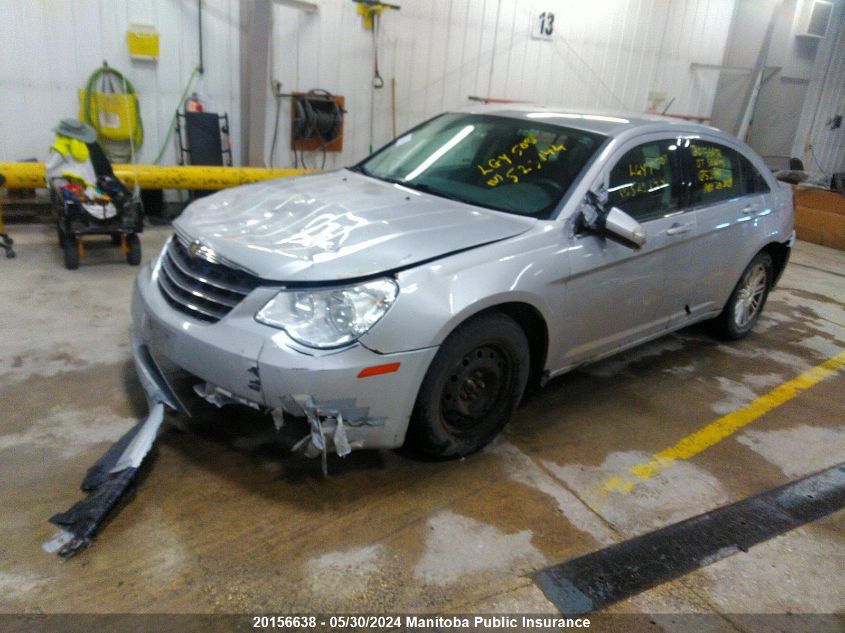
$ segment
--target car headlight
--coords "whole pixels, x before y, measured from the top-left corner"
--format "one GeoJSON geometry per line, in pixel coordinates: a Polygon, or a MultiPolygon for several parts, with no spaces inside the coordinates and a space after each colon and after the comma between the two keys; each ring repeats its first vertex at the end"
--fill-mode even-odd
{"type": "Polygon", "coordinates": [[[306,346],[324,349],[342,346],[353,342],[373,327],[386,313],[396,298],[398,291],[397,283],[388,277],[350,286],[328,288],[294,289],[281,291],[262,307],[255,317],[259,322],[285,330],[292,339],[306,346]]]}

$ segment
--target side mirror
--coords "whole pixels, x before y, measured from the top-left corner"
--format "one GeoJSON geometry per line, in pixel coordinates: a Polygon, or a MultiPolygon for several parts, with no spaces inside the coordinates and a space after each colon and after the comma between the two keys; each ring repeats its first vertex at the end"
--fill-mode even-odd
{"type": "Polygon", "coordinates": [[[607,194],[603,187],[598,190],[589,192],[582,205],[580,223],[582,229],[607,238],[613,239],[628,247],[639,248],[646,242],[646,236],[644,228],[632,217],[617,207],[613,207],[608,211],[606,210],[607,194]]]}
{"type": "Polygon", "coordinates": [[[624,244],[639,248],[645,244],[646,240],[646,234],[644,229],[641,224],[632,217],[617,207],[612,207],[605,217],[604,224],[604,231],[611,236],[616,238],[624,244]]]}

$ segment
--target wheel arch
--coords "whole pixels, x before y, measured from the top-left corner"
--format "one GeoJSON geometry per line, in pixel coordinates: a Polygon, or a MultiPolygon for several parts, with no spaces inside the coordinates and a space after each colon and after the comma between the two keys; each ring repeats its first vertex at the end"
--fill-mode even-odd
{"type": "Polygon", "coordinates": [[[772,258],[773,264],[773,274],[770,286],[771,290],[778,282],[785,268],[788,261],[791,249],[786,243],[775,242],[771,242],[758,251],[767,253],[772,258]]]}
{"type": "Polygon", "coordinates": [[[549,345],[549,332],[547,322],[545,318],[537,307],[524,301],[508,301],[480,307],[474,311],[463,313],[450,329],[449,335],[459,327],[481,316],[492,313],[501,313],[513,319],[522,330],[528,340],[530,361],[529,384],[534,384],[539,381],[545,368],[549,345]]]}

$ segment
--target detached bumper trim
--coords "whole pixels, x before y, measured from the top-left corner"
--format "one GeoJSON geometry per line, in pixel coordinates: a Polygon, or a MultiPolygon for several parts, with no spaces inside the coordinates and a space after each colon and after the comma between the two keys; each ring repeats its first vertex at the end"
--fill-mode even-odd
{"type": "Polygon", "coordinates": [[[146,344],[142,342],[137,332],[133,326],[130,330],[130,336],[133,352],[133,358],[139,380],[142,385],[151,404],[161,403],[190,417],[190,412],[178,397],[168,383],[161,370],[152,356],[146,344]]]}

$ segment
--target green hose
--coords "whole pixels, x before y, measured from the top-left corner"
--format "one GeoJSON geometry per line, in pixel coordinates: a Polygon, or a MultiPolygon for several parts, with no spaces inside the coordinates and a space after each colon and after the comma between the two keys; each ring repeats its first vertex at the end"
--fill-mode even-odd
{"type": "Polygon", "coordinates": [[[84,119],[100,134],[99,118],[93,111],[92,105],[95,101],[94,95],[97,82],[109,73],[118,79],[123,89],[123,93],[131,96],[135,103],[137,118],[137,124],[130,129],[130,146],[128,154],[120,153],[111,148],[103,146],[111,161],[124,161],[128,158],[133,158],[136,150],[142,145],[144,133],[139,101],[133,85],[121,72],[105,65],[96,70],[90,77],[87,83],[83,111],[84,119]]]}
{"type": "MultiPolygon", "coordinates": [[[[138,124],[132,132],[131,143],[137,148],[142,144],[144,134],[139,102],[133,85],[122,73],[110,67],[104,66],[93,73],[89,79],[86,88],[86,95],[83,112],[86,121],[90,123],[99,133],[98,118],[94,117],[92,111],[93,94],[96,82],[101,79],[104,74],[111,73],[120,81],[126,94],[131,94],[135,99],[138,116],[138,124]]],[[[175,128],[176,118],[179,107],[184,103],[193,82],[201,70],[195,66],[186,84],[168,128],[167,132],[159,152],[153,164],[159,164],[166,150],[168,142],[175,128]]],[[[111,149],[104,147],[112,160],[122,162],[131,157],[132,151],[128,154],[119,155],[111,149]]]]}
{"type": "Polygon", "coordinates": [[[178,103],[176,109],[172,118],[166,135],[164,139],[160,150],[153,164],[159,164],[166,150],[168,142],[174,130],[179,109],[184,103],[188,93],[194,80],[200,71],[200,66],[195,67],[190,76],[178,103]]]}

